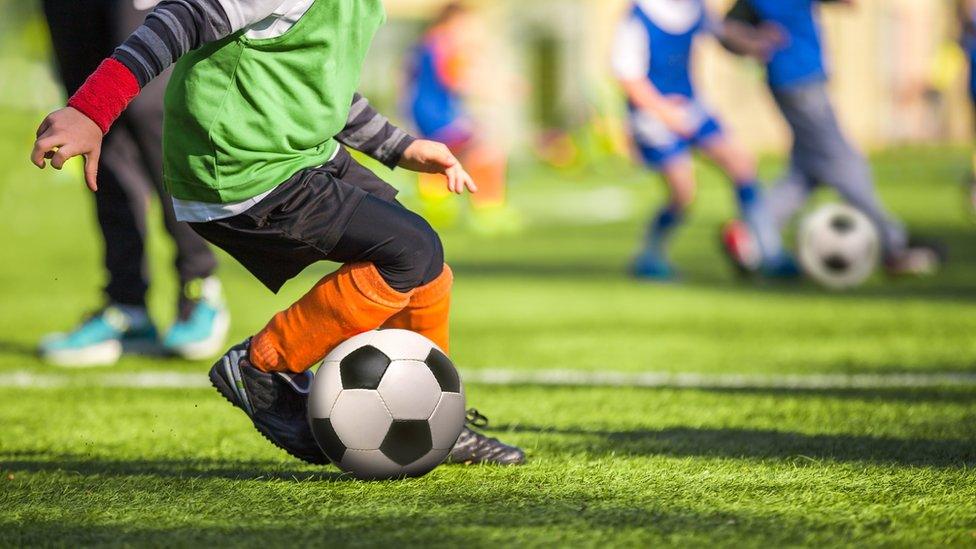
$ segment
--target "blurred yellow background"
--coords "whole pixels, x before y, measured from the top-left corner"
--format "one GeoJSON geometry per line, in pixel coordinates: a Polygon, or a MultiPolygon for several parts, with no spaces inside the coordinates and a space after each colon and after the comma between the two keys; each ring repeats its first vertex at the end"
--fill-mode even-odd
{"type": "MultiPolygon", "coordinates": [[[[597,117],[616,130],[623,126],[612,123],[622,110],[622,102],[608,69],[608,48],[615,24],[628,3],[624,0],[474,0],[470,3],[478,8],[483,55],[477,60],[483,76],[474,110],[494,134],[516,152],[537,142],[538,136],[553,130],[569,132],[591,124],[597,117]]],[[[903,143],[961,141],[969,139],[972,122],[967,102],[965,67],[949,68],[950,74],[934,78],[936,59],[957,34],[951,0],[859,0],[855,7],[824,6],[823,14],[833,73],[832,90],[843,124],[863,148],[874,149],[903,143]],[[933,80],[939,80],[945,94],[930,93],[933,80]]],[[[783,152],[789,145],[783,123],[771,103],[763,81],[763,71],[756,63],[726,54],[714,40],[703,39],[696,73],[702,93],[743,142],[761,152],[783,152]]],[[[45,111],[63,99],[51,75],[44,26],[34,1],[0,0],[0,9],[5,14],[0,29],[0,106],[45,111]],[[25,83],[30,83],[31,93],[23,93],[25,83]]],[[[364,77],[363,90],[385,111],[396,117],[405,61],[426,20],[443,4],[443,0],[386,0],[390,20],[377,40],[364,77]]],[[[721,16],[732,0],[709,0],[714,15],[721,16]]]]}
{"type": "MultiPolygon", "coordinates": [[[[939,51],[956,37],[951,0],[861,0],[853,7],[825,5],[823,15],[833,74],[832,89],[842,121],[862,147],[873,148],[909,142],[959,140],[969,139],[971,125],[964,74],[960,72],[943,99],[927,93],[939,51]]],[[[580,113],[616,110],[618,99],[607,67],[608,47],[615,24],[628,3],[624,0],[486,0],[471,2],[480,8],[485,30],[493,45],[484,49],[491,63],[523,77],[524,88],[495,90],[494,97],[506,97],[507,108],[501,115],[512,139],[530,127],[548,123],[572,125],[580,113]]],[[[703,40],[696,77],[707,98],[743,141],[762,151],[781,151],[788,147],[785,129],[766,92],[761,68],[755,63],[730,56],[714,40],[703,40]]],[[[427,17],[444,3],[436,0],[388,0],[392,24],[387,33],[427,17]]],[[[399,54],[382,41],[374,65],[399,54]]],[[[708,2],[716,16],[721,16],[732,0],[712,0],[708,2]]],[[[380,74],[372,73],[367,86],[384,87],[380,74]]],[[[510,80],[486,79],[486,85],[510,86],[510,80]]]]}

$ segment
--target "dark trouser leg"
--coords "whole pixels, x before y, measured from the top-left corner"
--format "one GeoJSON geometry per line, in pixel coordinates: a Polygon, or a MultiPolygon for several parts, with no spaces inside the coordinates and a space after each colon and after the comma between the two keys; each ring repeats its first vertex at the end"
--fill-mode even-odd
{"type": "Polygon", "coordinates": [[[887,212],[878,198],[870,168],[866,160],[850,143],[840,127],[824,84],[817,82],[773,94],[794,133],[795,142],[792,162],[809,180],[833,186],[846,201],[866,214],[880,231],[886,254],[898,253],[906,247],[908,238],[904,227],[887,212]]]}
{"type": "MultiPolygon", "coordinates": [[[[176,266],[182,281],[210,276],[216,268],[216,260],[203,241],[187,225],[176,222],[171,200],[162,190],[162,99],[167,79],[162,78],[150,84],[117,123],[104,142],[99,184],[100,190],[95,196],[97,214],[105,245],[105,264],[110,279],[105,289],[108,299],[125,304],[142,304],[149,284],[144,252],[148,190],[151,184],[160,196],[166,227],[175,240],[177,251],[176,266]]],[[[45,0],[43,7],[49,23],[59,68],[64,85],[69,94],[73,93],[105,57],[111,55],[113,48],[142,22],[146,13],[137,11],[129,1],[101,1],[45,0]]]]}
{"type": "Polygon", "coordinates": [[[816,185],[815,181],[810,179],[796,166],[791,165],[787,171],[770,191],[767,196],[769,210],[775,224],[780,231],[784,230],[795,215],[807,202],[816,185]]]}
{"type": "Polygon", "coordinates": [[[110,277],[105,288],[106,297],[112,302],[129,305],[145,305],[145,298],[149,285],[148,266],[145,255],[146,227],[146,212],[148,205],[148,190],[141,175],[132,173],[137,167],[138,153],[128,129],[120,126],[113,129],[106,137],[103,148],[99,177],[99,190],[95,195],[97,217],[104,243],[104,263],[110,277]]]}
{"type": "MultiPolygon", "coordinates": [[[[104,141],[99,183],[99,192],[95,194],[97,217],[104,240],[104,261],[110,277],[105,291],[109,300],[127,305],[143,305],[148,284],[144,268],[145,192],[139,192],[138,183],[132,185],[125,169],[135,158],[136,153],[131,136],[125,128],[117,128],[110,132],[104,141]]],[[[47,0],[42,4],[50,29],[58,66],[63,83],[68,93],[74,93],[103,59],[111,54],[115,42],[110,29],[110,2],[78,2],[70,0],[47,0]]]]}
{"type": "MultiPolygon", "coordinates": [[[[211,276],[217,268],[216,258],[204,241],[186,224],[177,221],[170,196],[164,191],[162,177],[162,153],[163,98],[170,74],[168,70],[146,86],[140,95],[130,106],[119,122],[126,127],[139,154],[133,169],[138,169],[147,176],[160,200],[166,229],[175,242],[176,251],[175,264],[181,283],[211,276]]],[[[143,21],[147,12],[136,10],[131,1],[115,2],[112,18],[114,40],[119,43],[143,21]]]]}
{"type": "Polygon", "coordinates": [[[45,0],[41,3],[49,26],[56,60],[62,82],[69,95],[74,93],[103,59],[111,54],[116,45],[109,31],[110,26],[108,7],[111,3],[104,1],[45,0]]]}

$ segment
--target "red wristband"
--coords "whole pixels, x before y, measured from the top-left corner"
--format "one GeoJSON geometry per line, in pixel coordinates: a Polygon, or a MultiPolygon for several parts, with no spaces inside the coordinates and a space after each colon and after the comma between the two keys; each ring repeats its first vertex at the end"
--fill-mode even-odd
{"type": "Polygon", "coordinates": [[[140,93],[140,86],[135,76],[126,66],[114,59],[108,58],[103,61],[82,86],[69,100],[67,104],[81,112],[90,118],[106,133],[128,105],[140,93]]]}

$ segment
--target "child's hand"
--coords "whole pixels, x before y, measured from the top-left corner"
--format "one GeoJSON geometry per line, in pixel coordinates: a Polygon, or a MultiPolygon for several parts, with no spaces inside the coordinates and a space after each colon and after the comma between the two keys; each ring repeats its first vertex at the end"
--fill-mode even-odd
{"type": "Polygon", "coordinates": [[[787,46],[790,40],[788,32],[776,23],[767,22],[760,25],[756,31],[756,44],[754,50],[750,54],[761,62],[768,62],[776,52],[787,46]]]}
{"type": "Polygon", "coordinates": [[[688,101],[684,97],[678,96],[666,96],[654,114],[667,126],[669,130],[682,137],[690,137],[694,135],[695,129],[692,124],[688,101]]]}
{"type": "Polygon", "coordinates": [[[454,193],[461,194],[466,190],[472,193],[476,193],[478,189],[471,177],[465,170],[458,160],[444,144],[427,140],[417,140],[406,149],[400,161],[399,166],[412,171],[424,173],[442,174],[447,177],[449,190],[454,193]]]}
{"type": "Polygon", "coordinates": [[[92,192],[97,191],[97,173],[103,134],[98,125],[88,117],[74,108],[66,107],[51,114],[43,121],[37,131],[37,136],[30,160],[41,169],[45,168],[46,160],[50,160],[51,167],[60,170],[69,158],[81,155],[85,157],[85,176],[87,185],[92,192]]]}

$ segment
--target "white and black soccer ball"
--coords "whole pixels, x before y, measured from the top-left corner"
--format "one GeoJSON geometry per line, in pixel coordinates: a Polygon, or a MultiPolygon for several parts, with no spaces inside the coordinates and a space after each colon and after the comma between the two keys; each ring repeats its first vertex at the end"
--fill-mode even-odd
{"type": "Polygon", "coordinates": [[[459,375],[450,359],[430,340],[414,332],[401,330],[383,330],[365,333],[347,340],[325,358],[314,379],[309,400],[309,421],[317,443],[336,466],[359,479],[374,480],[423,476],[444,462],[457,440],[465,423],[465,394],[459,375]]]}
{"type": "Polygon", "coordinates": [[[804,218],[801,224],[798,236],[799,259],[804,271],[817,282],[831,289],[848,289],[864,283],[873,273],[879,264],[881,252],[880,238],[877,229],[867,216],[855,208],[841,204],[830,204],[819,208],[804,218]]]}

